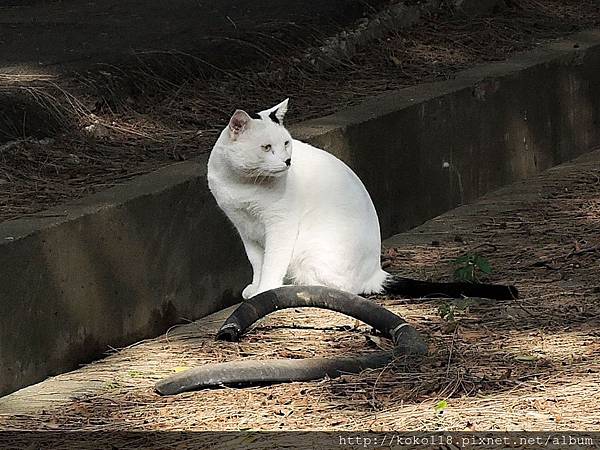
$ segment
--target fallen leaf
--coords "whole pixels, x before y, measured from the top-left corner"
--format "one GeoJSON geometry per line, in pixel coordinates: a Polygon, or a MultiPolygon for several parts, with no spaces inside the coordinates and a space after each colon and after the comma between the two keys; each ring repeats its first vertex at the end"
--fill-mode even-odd
{"type": "Polygon", "coordinates": [[[390,55],[390,60],[397,66],[401,66],[402,64],[401,60],[398,58],[392,55],[391,57],[390,55]]]}
{"type": "Polygon", "coordinates": [[[515,360],[520,361],[528,362],[537,361],[539,358],[537,356],[533,355],[520,355],[515,357],[515,360]]]}

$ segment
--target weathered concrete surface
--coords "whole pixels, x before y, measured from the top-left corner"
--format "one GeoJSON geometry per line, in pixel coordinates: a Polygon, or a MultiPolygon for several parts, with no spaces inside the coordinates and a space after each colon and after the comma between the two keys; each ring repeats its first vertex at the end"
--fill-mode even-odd
{"type": "MultiPolygon", "coordinates": [[[[249,267],[236,234],[216,206],[206,186],[205,159],[178,164],[68,206],[55,208],[37,217],[0,224],[0,352],[0,395],[22,387],[101,355],[110,346],[119,346],[157,334],[181,318],[194,319],[233,303],[232,293],[238,292],[249,279],[249,267]]],[[[296,133],[340,156],[362,177],[379,211],[384,236],[407,229],[493,189],[570,159],[600,143],[600,33],[583,33],[570,40],[515,57],[507,62],[481,67],[461,73],[456,80],[419,86],[376,98],[362,106],[298,126],[296,133]]]]}
{"type": "Polygon", "coordinates": [[[160,333],[174,323],[201,317],[236,301],[243,283],[251,275],[245,261],[243,248],[235,237],[232,227],[218,210],[207,188],[204,163],[184,163],[144,176],[125,186],[98,194],[76,205],[46,211],[46,217],[8,222],[0,225],[0,382],[0,393],[5,393],[99,357],[109,346],[118,347],[160,333]]]}
{"type": "MultiPolygon", "coordinates": [[[[59,375],[19,390],[13,393],[0,398],[0,417],[22,414],[39,414],[44,411],[49,412],[67,404],[77,398],[101,393],[106,389],[108,381],[99,376],[91,376],[86,373],[86,369],[91,369],[93,365],[88,365],[73,372],[59,375]]],[[[229,315],[234,312],[237,304],[203,317],[197,321],[180,325],[169,331],[168,339],[176,339],[180,336],[194,336],[200,329],[204,333],[215,335],[229,315]]],[[[113,367],[114,373],[127,372],[123,367],[118,368],[113,367]]],[[[166,339],[164,334],[149,342],[154,342],[166,339]]],[[[106,364],[113,359],[109,357],[102,360],[101,364],[106,364]]],[[[150,367],[154,364],[146,359],[145,363],[150,367]]],[[[126,349],[123,351],[130,351],[133,349],[126,349]]]]}
{"type": "Polygon", "coordinates": [[[579,33],[575,38],[519,55],[506,62],[477,67],[461,73],[455,80],[413,87],[372,99],[357,107],[326,117],[304,123],[295,130],[297,134],[326,149],[346,161],[359,175],[373,198],[380,217],[382,232],[385,236],[413,227],[460,204],[469,202],[489,191],[575,157],[600,142],[600,39],[600,32],[579,33]]]}

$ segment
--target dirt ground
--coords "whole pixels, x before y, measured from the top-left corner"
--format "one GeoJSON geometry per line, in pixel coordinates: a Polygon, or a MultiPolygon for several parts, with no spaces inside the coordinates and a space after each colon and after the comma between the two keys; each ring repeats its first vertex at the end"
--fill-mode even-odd
{"type": "MultiPolygon", "coordinates": [[[[2,114],[16,119],[3,125],[0,134],[0,180],[0,221],[36,214],[44,209],[106,188],[165,165],[209,151],[217,134],[235,108],[258,110],[291,96],[289,123],[333,112],[383,92],[421,83],[452,78],[457,71],[484,62],[502,60],[515,53],[600,23],[600,6],[595,0],[511,0],[508,6],[487,17],[463,18],[447,8],[424,16],[415,27],[395,31],[361,49],[351,57],[335,61],[326,69],[316,69],[300,62],[300,56],[324,40],[326,32],[337,30],[311,22],[286,28],[289,40],[275,39],[278,22],[272,20],[262,34],[253,27],[244,30],[243,46],[252,44],[251,62],[235,70],[222,61],[220,65],[181,51],[163,51],[159,60],[152,55],[140,56],[137,65],[108,65],[67,75],[41,69],[0,74],[0,110],[4,100],[11,104],[16,94],[20,100],[16,104],[19,114],[2,114]]],[[[17,1],[1,6],[4,20],[19,26],[17,1]]],[[[52,10],[57,22],[68,21],[62,1],[52,10]]],[[[124,25],[102,15],[98,21],[117,30],[124,25]]],[[[345,24],[355,15],[362,16],[363,10],[344,16],[345,24]]],[[[91,1],[87,7],[94,16],[99,8],[91,1]]],[[[135,22],[143,23],[144,13],[135,22]]],[[[297,10],[299,18],[308,16],[297,10]]],[[[29,7],[35,9],[39,2],[29,7]]]]}
{"type": "Polygon", "coordinates": [[[347,317],[325,311],[301,309],[272,314],[237,343],[216,342],[213,335],[226,315],[222,313],[170,330],[166,335],[116,351],[109,357],[51,381],[50,391],[71,383],[94,381],[95,387],[58,406],[47,405],[41,413],[16,415],[2,411],[0,429],[90,430],[460,430],[600,430],[600,410],[595,406],[600,378],[600,283],[598,279],[600,204],[600,150],[527,180],[488,195],[473,205],[461,207],[389,240],[384,259],[388,271],[437,280],[452,278],[454,257],[465,254],[480,254],[494,270],[485,280],[518,285],[521,298],[511,301],[429,299],[411,300],[379,296],[373,299],[403,316],[424,335],[431,353],[422,361],[400,359],[386,368],[331,379],[242,389],[224,388],[160,398],[153,390],[153,382],[178,370],[212,362],[241,359],[298,358],[329,355],[347,355],[389,346],[385,340],[371,335],[368,328],[347,317]],[[435,410],[442,400],[448,406],[435,410]]]}
{"type": "Polygon", "coordinates": [[[36,68],[41,72],[64,72],[67,68],[88,69],[97,64],[118,66],[151,51],[158,58],[162,53],[175,50],[204,59],[215,65],[223,64],[239,68],[245,63],[258,58],[258,51],[250,45],[252,41],[268,47],[279,40],[289,44],[310,44],[313,37],[320,35],[319,30],[330,33],[387,4],[389,0],[370,0],[358,2],[351,0],[312,1],[308,12],[307,3],[282,0],[222,0],[218,2],[203,0],[111,0],[82,2],[75,0],[43,0],[39,1],[5,0],[0,5],[0,41],[3,45],[3,51],[0,55],[0,67],[12,73],[25,73],[36,68]]]}

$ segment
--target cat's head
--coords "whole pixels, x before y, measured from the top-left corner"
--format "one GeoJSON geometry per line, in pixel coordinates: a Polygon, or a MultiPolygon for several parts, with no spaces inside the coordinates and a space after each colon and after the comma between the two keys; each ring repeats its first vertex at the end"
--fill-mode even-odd
{"type": "Polygon", "coordinates": [[[230,164],[239,174],[251,177],[274,177],[284,175],[292,164],[292,139],[289,133],[283,125],[283,119],[286,113],[289,98],[277,105],[261,112],[249,114],[242,110],[236,110],[222,134],[225,141],[224,148],[230,164]]]}

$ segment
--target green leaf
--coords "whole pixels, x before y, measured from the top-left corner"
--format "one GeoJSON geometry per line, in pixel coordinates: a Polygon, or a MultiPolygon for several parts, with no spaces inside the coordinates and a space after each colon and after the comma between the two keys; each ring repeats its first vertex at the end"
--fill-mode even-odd
{"type": "Polygon", "coordinates": [[[439,315],[443,320],[452,321],[454,320],[454,307],[451,303],[445,302],[438,306],[438,313],[439,315]]]}
{"type": "Polygon", "coordinates": [[[117,389],[121,387],[121,386],[118,381],[112,380],[114,381],[109,381],[104,384],[104,388],[107,389],[117,389]]]}
{"type": "Polygon", "coordinates": [[[128,373],[129,376],[133,378],[140,378],[144,376],[144,373],[138,370],[130,370],[128,373]]]}
{"type": "Polygon", "coordinates": [[[476,260],[476,266],[484,273],[489,274],[493,271],[489,263],[485,258],[479,257],[476,260]]]}
{"type": "Polygon", "coordinates": [[[478,274],[481,272],[489,275],[492,271],[490,263],[485,258],[478,254],[471,254],[467,253],[453,260],[452,263],[455,265],[454,278],[459,281],[466,282],[474,282],[479,280],[478,274]]]}
{"type": "Polygon", "coordinates": [[[470,262],[471,258],[472,258],[471,255],[467,254],[458,257],[452,261],[455,264],[462,264],[470,262]]]}
{"type": "Polygon", "coordinates": [[[456,269],[454,273],[455,278],[459,281],[472,282],[474,277],[473,268],[473,266],[467,266],[456,269]]]}
{"type": "Polygon", "coordinates": [[[438,402],[437,403],[434,408],[435,408],[436,413],[441,413],[448,407],[448,403],[446,400],[442,400],[438,402]]]}

